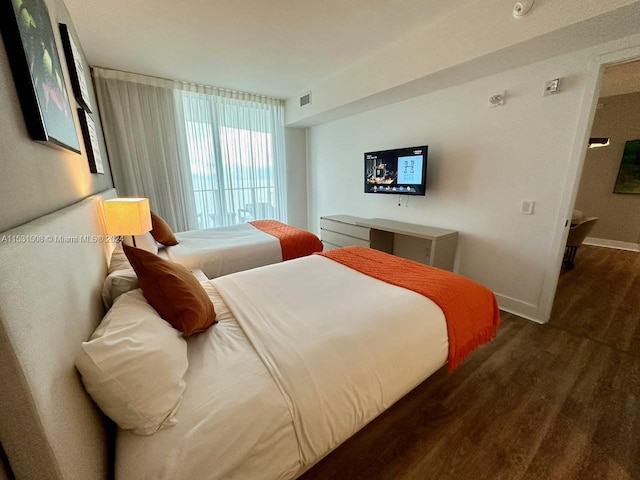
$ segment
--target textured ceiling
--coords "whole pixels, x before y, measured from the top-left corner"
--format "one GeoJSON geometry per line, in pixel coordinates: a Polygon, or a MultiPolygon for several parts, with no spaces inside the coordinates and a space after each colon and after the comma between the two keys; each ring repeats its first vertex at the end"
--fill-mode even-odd
{"type": "Polygon", "coordinates": [[[249,2],[236,0],[65,0],[81,44],[90,64],[99,66],[284,98],[298,95],[312,84],[352,64],[428,23],[437,16],[446,14],[471,0],[314,0],[265,0],[249,2]]]}

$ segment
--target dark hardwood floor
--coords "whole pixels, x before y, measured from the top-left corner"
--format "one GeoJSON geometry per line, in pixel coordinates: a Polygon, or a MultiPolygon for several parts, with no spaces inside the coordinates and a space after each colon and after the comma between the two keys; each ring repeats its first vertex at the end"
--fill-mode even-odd
{"type": "Polygon", "coordinates": [[[503,312],[501,327],[494,341],[476,351],[452,374],[442,369],[304,475],[303,480],[339,479],[640,479],[640,253],[583,246],[578,250],[574,270],[562,272],[550,322],[544,326],[503,312]]]}

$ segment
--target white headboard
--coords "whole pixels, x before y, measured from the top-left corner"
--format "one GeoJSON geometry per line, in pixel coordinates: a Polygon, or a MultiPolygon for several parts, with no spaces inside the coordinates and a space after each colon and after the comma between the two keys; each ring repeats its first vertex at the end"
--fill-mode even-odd
{"type": "Polygon", "coordinates": [[[82,341],[88,338],[104,314],[100,293],[107,269],[107,259],[112,246],[99,241],[103,232],[100,200],[116,197],[116,191],[112,189],[0,234],[0,442],[17,479],[101,480],[112,477],[110,425],[85,393],[74,365],[74,359],[82,341]]]}

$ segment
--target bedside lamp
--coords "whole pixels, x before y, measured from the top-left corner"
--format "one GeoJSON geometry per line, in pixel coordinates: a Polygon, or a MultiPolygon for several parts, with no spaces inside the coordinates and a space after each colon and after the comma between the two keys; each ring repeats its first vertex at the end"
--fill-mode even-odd
{"type": "Polygon", "coordinates": [[[123,236],[128,235],[132,236],[132,242],[134,247],[136,246],[135,235],[141,235],[148,232],[152,229],[149,202],[147,198],[118,198],[104,201],[103,203],[105,218],[106,230],[109,235],[123,236]]]}

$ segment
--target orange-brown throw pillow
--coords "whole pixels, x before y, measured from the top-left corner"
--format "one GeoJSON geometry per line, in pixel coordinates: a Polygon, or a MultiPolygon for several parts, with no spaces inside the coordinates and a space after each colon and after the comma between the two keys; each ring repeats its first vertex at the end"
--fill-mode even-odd
{"type": "Polygon", "coordinates": [[[165,220],[161,217],[151,211],[151,216],[152,228],[151,233],[155,240],[160,243],[166,246],[173,246],[179,243],[174,234],[171,228],[165,220]]]}
{"type": "Polygon", "coordinates": [[[163,259],[149,252],[123,244],[124,251],[138,277],[142,293],[151,306],[153,306],[160,316],[175,328],[183,333],[185,337],[205,330],[216,322],[216,315],[213,304],[199,281],[183,266],[163,259]]]}

